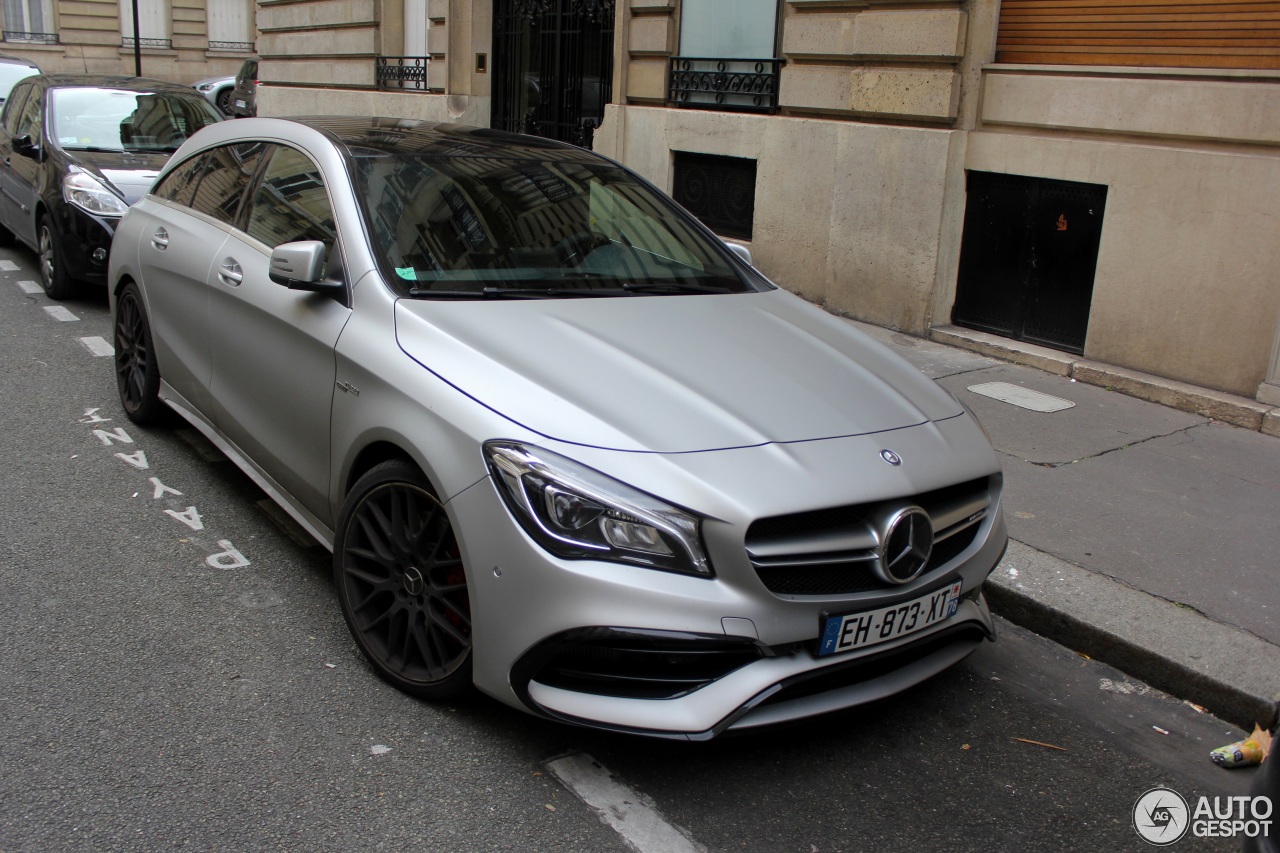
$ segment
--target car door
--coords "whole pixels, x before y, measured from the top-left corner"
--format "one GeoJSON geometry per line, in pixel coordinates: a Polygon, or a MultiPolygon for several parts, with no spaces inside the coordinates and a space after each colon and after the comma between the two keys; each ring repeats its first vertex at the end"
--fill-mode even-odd
{"type": "Polygon", "coordinates": [[[0,224],[12,232],[18,208],[14,200],[13,181],[11,165],[14,154],[11,140],[17,127],[26,99],[34,87],[29,83],[19,83],[10,94],[0,115],[0,224]]]}
{"type": "Polygon", "coordinates": [[[336,378],[334,346],[351,312],[343,300],[332,295],[292,290],[269,280],[270,251],[278,245],[299,240],[320,240],[326,244],[330,269],[340,275],[341,261],[332,206],[318,166],[302,151],[282,144],[271,153],[251,193],[243,232],[234,232],[220,249],[210,277],[212,304],[210,314],[214,326],[212,395],[219,429],[323,524],[332,525],[327,494],[330,480],[330,418],[336,378]]]}
{"type": "Polygon", "coordinates": [[[210,421],[214,418],[209,392],[213,372],[212,347],[218,331],[210,320],[210,275],[219,252],[234,228],[250,180],[265,154],[263,144],[226,145],[199,154],[178,165],[153,188],[148,198],[130,213],[143,221],[138,227],[140,271],[148,301],[158,359],[165,381],[210,421]]]}
{"type": "Polygon", "coordinates": [[[35,157],[22,154],[16,150],[13,141],[25,137],[36,150],[45,146],[44,121],[44,101],[46,89],[40,86],[19,84],[23,91],[15,89],[12,112],[6,107],[4,137],[0,144],[0,212],[5,226],[20,240],[30,246],[35,246],[34,206],[41,163],[35,157]]]}

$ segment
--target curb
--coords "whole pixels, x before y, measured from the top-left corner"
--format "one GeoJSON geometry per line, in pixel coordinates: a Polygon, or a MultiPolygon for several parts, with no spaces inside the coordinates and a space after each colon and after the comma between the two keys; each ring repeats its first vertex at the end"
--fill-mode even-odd
{"type": "Polygon", "coordinates": [[[1021,542],[1010,540],[1007,553],[983,586],[992,609],[1010,621],[1062,645],[1131,674],[1158,689],[1201,706],[1219,718],[1250,731],[1255,723],[1272,720],[1280,694],[1280,648],[1243,630],[1214,621],[1192,609],[1156,597],[1047,554],[1021,542]]]}
{"type": "Polygon", "coordinates": [[[1005,361],[1032,367],[1084,383],[1107,388],[1131,396],[1273,436],[1280,436],[1280,409],[1251,399],[1077,357],[1067,353],[951,325],[945,325],[929,329],[928,338],[937,343],[963,349],[1005,361]]]}

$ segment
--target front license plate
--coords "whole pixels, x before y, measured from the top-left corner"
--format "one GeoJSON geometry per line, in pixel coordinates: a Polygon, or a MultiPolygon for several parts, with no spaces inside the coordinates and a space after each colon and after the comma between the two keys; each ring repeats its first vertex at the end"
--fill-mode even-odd
{"type": "Polygon", "coordinates": [[[823,656],[843,653],[885,642],[916,632],[953,616],[958,608],[962,584],[958,581],[948,587],[934,591],[914,600],[871,611],[826,617],[818,655],[823,656]]]}

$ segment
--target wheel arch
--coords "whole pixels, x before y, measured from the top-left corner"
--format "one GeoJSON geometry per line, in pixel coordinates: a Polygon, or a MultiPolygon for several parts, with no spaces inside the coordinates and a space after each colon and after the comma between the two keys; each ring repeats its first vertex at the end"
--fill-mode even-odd
{"type": "Polygon", "coordinates": [[[426,476],[434,496],[439,500],[439,490],[427,466],[423,465],[414,455],[395,442],[383,438],[371,442],[359,451],[352,462],[341,484],[341,496],[344,501],[352,488],[364,474],[377,465],[390,460],[402,460],[414,465],[426,476]]]}

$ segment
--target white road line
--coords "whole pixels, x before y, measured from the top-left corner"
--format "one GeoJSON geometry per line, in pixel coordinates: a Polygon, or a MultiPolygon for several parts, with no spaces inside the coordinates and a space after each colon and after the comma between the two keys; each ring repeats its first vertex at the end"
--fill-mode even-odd
{"type": "Polygon", "coordinates": [[[685,832],[666,821],[648,798],[617,782],[605,768],[585,753],[576,753],[547,763],[549,770],[570,790],[596,812],[600,819],[620,834],[628,845],[638,853],[705,853],[706,848],[691,840],[685,832]]]}
{"type": "Polygon", "coordinates": [[[14,262],[10,260],[0,260],[0,270],[7,271],[19,271],[20,267],[14,262]]]}
{"type": "Polygon", "coordinates": [[[97,357],[107,357],[114,356],[115,352],[114,347],[103,338],[99,336],[78,338],[79,342],[87,348],[90,353],[97,357]]]}
{"type": "Polygon", "coordinates": [[[23,280],[16,283],[26,294],[37,294],[43,292],[43,288],[37,281],[23,280]]]}
{"type": "Polygon", "coordinates": [[[80,319],[69,310],[63,306],[59,305],[45,306],[44,309],[49,315],[58,320],[64,322],[79,321],[80,319]]]}

